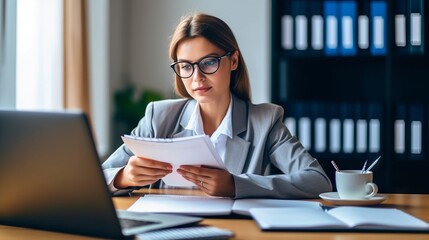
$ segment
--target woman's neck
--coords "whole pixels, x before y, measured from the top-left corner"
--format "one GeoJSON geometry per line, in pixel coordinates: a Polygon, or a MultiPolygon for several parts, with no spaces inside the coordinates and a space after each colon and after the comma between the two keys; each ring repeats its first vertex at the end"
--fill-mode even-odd
{"type": "Polygon", "coordinates": [[[224,98],[220,101],[213,102],[209,103],[204,103],[200,104],[200,112],[202,119],[204,128],[204,132],[208,135],[211,136],[219,126],[224,118],[226,114],[231,100],[231,96],[227,97],[229,98],[224,98]]]}

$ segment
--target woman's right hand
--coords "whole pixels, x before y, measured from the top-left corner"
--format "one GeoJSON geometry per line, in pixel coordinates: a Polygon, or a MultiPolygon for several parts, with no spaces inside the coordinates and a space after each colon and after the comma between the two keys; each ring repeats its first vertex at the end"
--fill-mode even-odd
{"type": "Polygon", "coordinates": [[[114,186],[119,189],[134,186],[143,186],[148,185],[154,183],[168,174],[172,172],[172,168],[171,164],[149,159],[132,156],[125,167],[119,171],[114,181],[114,186]]]}

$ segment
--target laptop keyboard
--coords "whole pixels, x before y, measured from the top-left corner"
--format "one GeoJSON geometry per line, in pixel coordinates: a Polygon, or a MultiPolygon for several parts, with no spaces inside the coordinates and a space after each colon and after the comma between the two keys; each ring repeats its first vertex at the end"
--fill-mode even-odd
{"type": "Polygon", "coordinates": [[[130,228],[144,226],[150,225],[158,223],[159,222],[145,221],[141,220],[127,219],[120,218],[119,220],[122,228],[130,228]]]}

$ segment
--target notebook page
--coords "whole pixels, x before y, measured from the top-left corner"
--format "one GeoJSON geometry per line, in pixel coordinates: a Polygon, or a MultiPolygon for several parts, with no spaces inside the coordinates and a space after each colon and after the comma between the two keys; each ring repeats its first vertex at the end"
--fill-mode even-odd
{"type": "Polygon", "coordinates": [[[152,213],[174,213],[192,215],[201,216],[224,215],[230,215],[234,200],[230,198],[213,197],[199,196],[177,195],[148,194],[147,194],[144,196],[139,198],[131,207],[126,210],[130,211],[152,213]]]}
{"type": "Polygon", "coordinates": [[[328,211],[329,214],[337,218],[346,223],[351,227],[357,228],[372,229],[386,229],[421,230],[425,229],[429,230],[429,224],[421,220],[398,209],[390,208],[380,208],[358,207],[338,207],[328,211]]]}
{"type": "Polygon", "coordinates": [[[278,207],[276,208],[283,207],[304,207],[320,209],[322,205],[318,202],[307,201],[301,200],[297,200],[275,199],[262,199],[250,198],[248,199],[239,199],[235,200],[234,205],[233,203],[232,211],[237,214],[245,215],[250,216],[250,208],[271,208],[278,207]]]}
{"type": "Polygon", "coordinates": [[[347,224],[344,223],[328,214],[321,208],[295,207],[288,207],[284,208],[254,208],[250,209],[250,213],[262,230],[283,230],[314,229],[342,229],[347,228],[347,224]]]}

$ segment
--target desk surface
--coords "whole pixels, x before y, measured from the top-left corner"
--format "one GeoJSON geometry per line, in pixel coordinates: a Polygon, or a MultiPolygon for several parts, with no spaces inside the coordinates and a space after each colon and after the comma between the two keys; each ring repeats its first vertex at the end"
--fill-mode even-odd
{"type": "MultiPolygon", "coordinates": [[[[242,219],[220,218],[206,218],[201,224],[209,225],[231,230],[235,233],[234,239],[306,239],[318,239],[322,240],[329,239],[341,240],[364,239],[372,240],[373,239],[381,240],[386,239],[392,240],[415,239],[429,239],[429,234],[391,233],[361,233],[339,232],[262,232],[252,219],[242,219]]],[[[429,194],[387,194],[388,199],[382,203],[383,206],[394,207],[409,213],[429,223],[429,194]]],[[[77,239],[93,239],[95,238],[59,233],[0,225],[0,239],[8,239],[12,240],[19,239],[77,239]]],[[[201,195],[202,193],[196,190],[138,190],[130,197],[114,197],[113,199],[116,209],[126,209],[134,203],[138,198],[146,193],[157,194],[157,193],[168,194],[193,194],[201,195]]],[[[313,201],[322,201],[320,198],[313,201]]],[[[326,202],[323,202],[324,205],[330,205],[326,202]]]]}

